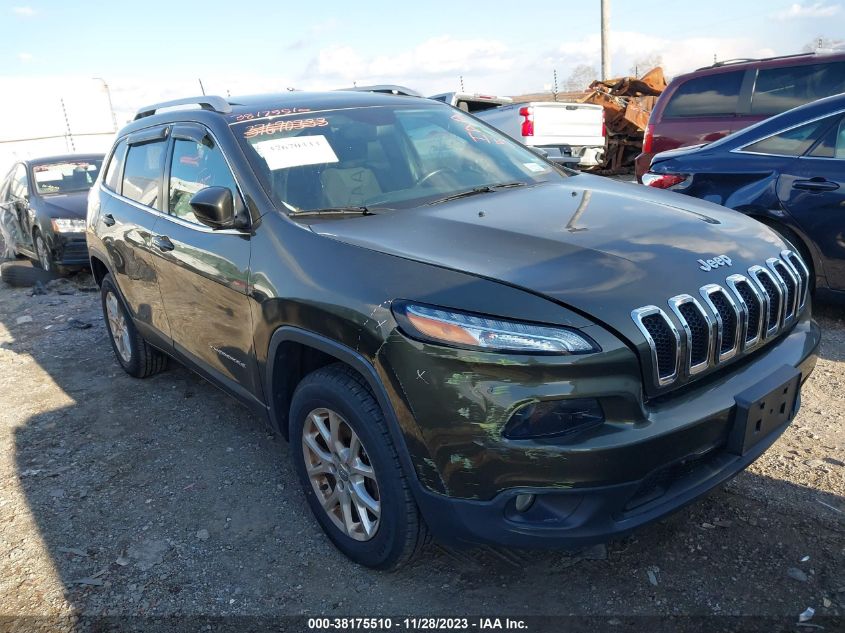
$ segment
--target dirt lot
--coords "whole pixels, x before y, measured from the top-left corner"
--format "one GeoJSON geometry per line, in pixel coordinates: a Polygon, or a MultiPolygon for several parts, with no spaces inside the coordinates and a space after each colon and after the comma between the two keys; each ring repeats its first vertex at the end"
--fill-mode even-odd
{"type": "Polygon", "coordinates": [[[815,609],[814,623],[845,611],[845,309],[823,305],[816,310],[825,332],[816,373],[805,386],[802,412],[782,438],[750,470],[697,504],[626,539],[579,554],[487,551],[453,552],[432,545],[413,566],[391,575],[357,568],[336,552],[319,530],[302,497],[289,458],[290,448],[235,402],[179,365],[147,381],[126,377],[114,359],[101,318],[98,294],[68,283],[41,296],[0,284],[0,615],[238,615],[320,614],[337,615],[461,614],[770,615],[795,623],[808,606],[815,609]]]}

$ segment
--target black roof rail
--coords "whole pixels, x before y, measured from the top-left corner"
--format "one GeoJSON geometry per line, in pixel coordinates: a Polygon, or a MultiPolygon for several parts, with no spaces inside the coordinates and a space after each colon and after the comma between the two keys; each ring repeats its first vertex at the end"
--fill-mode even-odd
{"type": "Polygon", "coordinates": [[[357,86],[339,89],[337,90],[344,91],[373,92],[382,93],[405,96],[422,97],[423,95],[416,91],[405,86],[389,84],[379,84],[381,85],[361,86],[357,86]]]}
{"type": "Polygon", "coordinates": [[[696,69],[697,71],[744,63],[757,62],[761,62],[792,58],[812,56],[816,55],[816,52],[807,52],[801,53],[769,57],[765,58],[739,58],[719,61],[714,63],[714,64],[696,69]]]}
{"type": "Polygon", "coordinates": [[[191,97],[162,102],[146,106],[138,110],[134,118],[136,120],[156,114],[161,109],[186,105],[197,105],[203,109],[224,114],[229,114],[232,110],[232,105],[225,99],[219,96],[210,95],[206,96],[191,97]]]}

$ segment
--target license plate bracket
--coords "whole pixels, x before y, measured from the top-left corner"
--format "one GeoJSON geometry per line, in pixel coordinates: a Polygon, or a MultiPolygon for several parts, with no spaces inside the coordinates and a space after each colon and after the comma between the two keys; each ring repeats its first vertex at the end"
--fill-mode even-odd
{"type": "Polygon", "coordinates": [[[727,452],[743,456],[758,443],[774,431],[789,422],[794,415],[800,391],[801,373],[794,367],[784,366],[766,378],[735,397],[736,406],[733,425],[728,439],[727,452]]]}

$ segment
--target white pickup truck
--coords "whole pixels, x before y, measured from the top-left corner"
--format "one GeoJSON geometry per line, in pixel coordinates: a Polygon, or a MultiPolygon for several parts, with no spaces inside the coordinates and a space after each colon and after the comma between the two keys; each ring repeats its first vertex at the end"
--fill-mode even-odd
{"type": "Polygon", "coordinates": [[[437,94],[429,98],[447,103],[472,114],[531,148],[539,149],[552,161],[567,164],[576,164],[581,167],[594,167],[603,163],[605,150],[604,112],[602,106],[591,104],[552,102],[536,102],[514,103],[510,98],[454,93],[437,94]]]}

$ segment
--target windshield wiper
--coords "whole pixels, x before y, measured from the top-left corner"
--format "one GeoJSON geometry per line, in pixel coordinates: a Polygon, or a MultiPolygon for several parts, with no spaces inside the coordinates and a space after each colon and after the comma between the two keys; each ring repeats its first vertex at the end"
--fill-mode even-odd
{"type": "Polygon", "coordinates": [[[466,191],[461,192],[440,198],[433,201],[427,204],[436,204],[462,198],[485,193],[490,193],[502,189],[526,186],[527,183],[516,181],[514,182],[498,183],[478,186],[466,191]]]}
{"type": "Polygon", "coordinates": [[[375,215],[367,206],[344,206],[340,207],[331,207],[316,209],[291,212],[290,217],[299,217],[321,215],[360,215],[364,216],[371,215],[375,215]]]}

